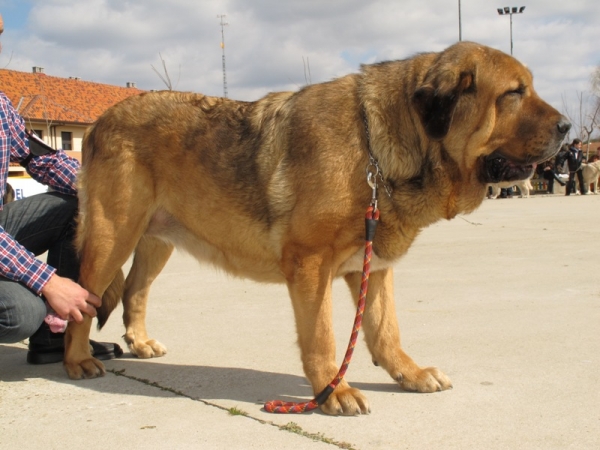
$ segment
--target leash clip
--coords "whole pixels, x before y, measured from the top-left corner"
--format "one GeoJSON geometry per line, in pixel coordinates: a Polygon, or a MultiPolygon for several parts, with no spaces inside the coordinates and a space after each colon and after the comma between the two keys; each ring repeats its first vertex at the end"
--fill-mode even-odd
{"type": "Polygon", "coordinates": [[[388,197],[392,197],[392,190],[390,186],[386,183],[383,173],[379,167],[378,162],[373,155],[369,151],[369,162],[366,168],[367,182],[372,189],[376,190],[377,186],[377,177],[380,180],[388,197]]]}
{"type": "Polygon", "coordinates": [[[370,205],[373,206],[373,211],[377,210],[377,176],[380,174],[378,165],[377,165],[376,161],[371,160],[369,165],[368,165],[366,170],[367,178],[367,184],[371,187],[372,191],[372,196],[370,205]]]}

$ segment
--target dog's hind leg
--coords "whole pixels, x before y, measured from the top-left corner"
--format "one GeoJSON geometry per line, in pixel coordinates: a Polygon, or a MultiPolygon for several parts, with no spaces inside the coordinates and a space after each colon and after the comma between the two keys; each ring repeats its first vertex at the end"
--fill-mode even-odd
{"type": "MultiPolygon", "coordinates": [[[[86,225],[96,237],[85,241],[81,253],[81,266],[79,284],[89,291],[101,297],[117,276],[123,265],[134,250],[135,244],[142,232],[140,223],[132,220],[122,227],[116,227],[112,221],[103,222],[101,219],[93,220],[94,225],[86,225]],[[105,230],[112,230],[113,235],[105,230]]],[[[105,374],[104,365],[98,360],[92,357],[88,343],[92,321],[91,317],[84,315],[84,320],[81,324],[70,322],[65,335],[65,351],[64,366],[70,379],[93,378],[105,374]]],[[[92,222],[92,217],[86,217],[86,223],[92,222]]]]}
{"type": "MultiPolygon", "coordinates": [[[[140,239],[121,229],[122,236],[115,229],[115,236],[111,237],[97,230],[97,238],[86,241],[81,252],[81,266],[79,284],[89,291],[101,297],[119,273],[122,266],[133,251],[135,240],[140,239]]],[[[88,342],[92,323],[92,317],[84,315],[84,320],[81,324],[70,322],[65,334],[65,350],[64,367],[70,379],[93,378],[104,375],[105,371],[104,366],[100,361],[92,357],[88,342]]],[[[112,224],[105,223],[106,228],[111,228],[112,224]]],[[[90,218],[86,218],[86,222],[91,222],[90,218]]],[[[95,229],[95,225],[89,228],[95,229]]]]}
{"type": "Polygon", "coordinates": [[[136,248],[132,267],[127,277],[123,299],[124,310],[123,318],[126,329],[125,338],[131,352],[141,358],[159,357],[165,354],[167,350],[162,344],[157,341],[148,338],[145,321],[146,317],[146,309],[150,285],[162,270],[173,251],[173,245],[155,237],[143,236],[136,248]]]}
{"type": "MultiPolygon", "coordinates": [[[[153,191],[147,187],[152,186],[151,182],[144,183],[141,174],[138,175],[138,183],[127,182],[127,169],[122,165],[113,170],[111,176],[112,182],[107,182],[107,175],[101,170],[89,171],[94,168],[93,163],[79,176],[85,188],[80,190],[80,215],[77,233],[77,245],[81,260],[79,284],[89,291],[101,297],[115,278],[133,251],[148,225],[151,213],[147,207],[153,204],[153,191]],[[127,187],[120,192],[114,192],[122,186],[127,187]]],[[[103,364],[91,355],[89,340],[92,318],[84,315],[84,320],[81,324],[70,322],[65,335],[65,349],[64,368],[71,379],[92,378],[103,375],[105,371],[103,364]]]]}
{"type": "Polygon", "coordinates": [[[491,191],[491,192],[488,196],[489,199],[496,199],[500,193],[500,189],[497,185],[493,184],[492,185],[488,185],[488,189],[492,190],[491,191]]]}
{"type": "MultiPolygon", "coordinates": [[[[387,269],[370,273],[367,296],[362,324],[367,345],[372,355],[374,363],[384,368],[399,384],[404,390],[420,392],[432,392],[444,390],[452,387],[451,381],[444,373],[435,367],[421,368],[402,349],[400,343],[400,333],[396,316],[393,292],[393,269],[387,269]]],[[[360,291],[362,273],[351,273],[344,277],[357,304],[360,291]]]]}

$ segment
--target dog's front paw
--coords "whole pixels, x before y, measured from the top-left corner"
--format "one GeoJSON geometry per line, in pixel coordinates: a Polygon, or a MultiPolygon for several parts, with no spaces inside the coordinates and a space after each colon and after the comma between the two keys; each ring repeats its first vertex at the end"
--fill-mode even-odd
{"type": "Polygon", "coordinates": [[[323,412],[330,415],[343,415],[350,416],[370,413],[370,409],[367,398],[357,389],[349,387],[342,387],[338,386],[330,396],[326,402],[320,407],[323,412]]]}
{"type": "Polygon", "coordinates": [[[147,340],[149,341],[141,342],[136,341],[132,342],[128,342],[129,350],[130,348],[131,353],[142,359],[146,359],[155,357],[159,357],[165,355],[167,351],[166,347],[159,342],[155,340],[147,340]]]}
{"type": "Polygon", "coordinates": [[[63,364],[69,378],[76,380],[81,379],[87,379],[100,377],[105,375],[105,368],[102,362],[95,358],[90,357],[79,362],[69,361],[66,358],[63,364]]]}
{"type": "Polygon", "coordinates": [[[450,380],[442,371],[435,367],[428,367],[420,370],[409,376],[400,375],[397,379],[398,383],[404,390],[424,393],[428,393],[450,389],[452,388],[452,384],[450,380]]]}

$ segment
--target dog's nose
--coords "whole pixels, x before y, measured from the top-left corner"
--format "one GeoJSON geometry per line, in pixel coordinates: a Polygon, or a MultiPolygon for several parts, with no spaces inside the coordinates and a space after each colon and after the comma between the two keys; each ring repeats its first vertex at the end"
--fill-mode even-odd
{"type": "Polygon", "coordinates": [[[565,135],[571,128],[572,124],[563,116],[560,120],[557,125],[558,132],[563,135],[565,135]]]}

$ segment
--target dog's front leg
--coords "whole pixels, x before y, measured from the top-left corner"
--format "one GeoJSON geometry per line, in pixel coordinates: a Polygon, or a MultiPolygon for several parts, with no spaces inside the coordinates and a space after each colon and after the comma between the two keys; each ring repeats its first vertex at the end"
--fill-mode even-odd
{"type": "MultiPolygon", "coordinates": [[[[295,315],[299,343],[304,371],[313,388],[314,394],[319,394],[337,375],[336,353],[332,319],[332,302],[331,298],[332,276],[331,256],[325,252],[321,253],[306,253],[301,250],[287,250],[284,257],[284,269],[295,315]]],[[[343,379],[321,408],[323,412],[333,415],[355,415],[370,412],[367,400],[358,389],[351,388],[343,379]]]]}
{"type": "MultiPolygon", "coordinates": [[[[452,387],[450,379],[441,371],[435,367],[421,368],[401,349],[400,340],[400,333],[396,315],[393,291],[393,270],[389,268],[384,270],[374,272],[370,274],[366,304],[362,324],[367,345],[372,355],[374,363],[384,368],[399,384],[405,390],[421,392],[432,392],[444,390],[452,387]]],[[[352,273],[344,276],[356,303],[360,292],[362,273],[352,273]]]]}

